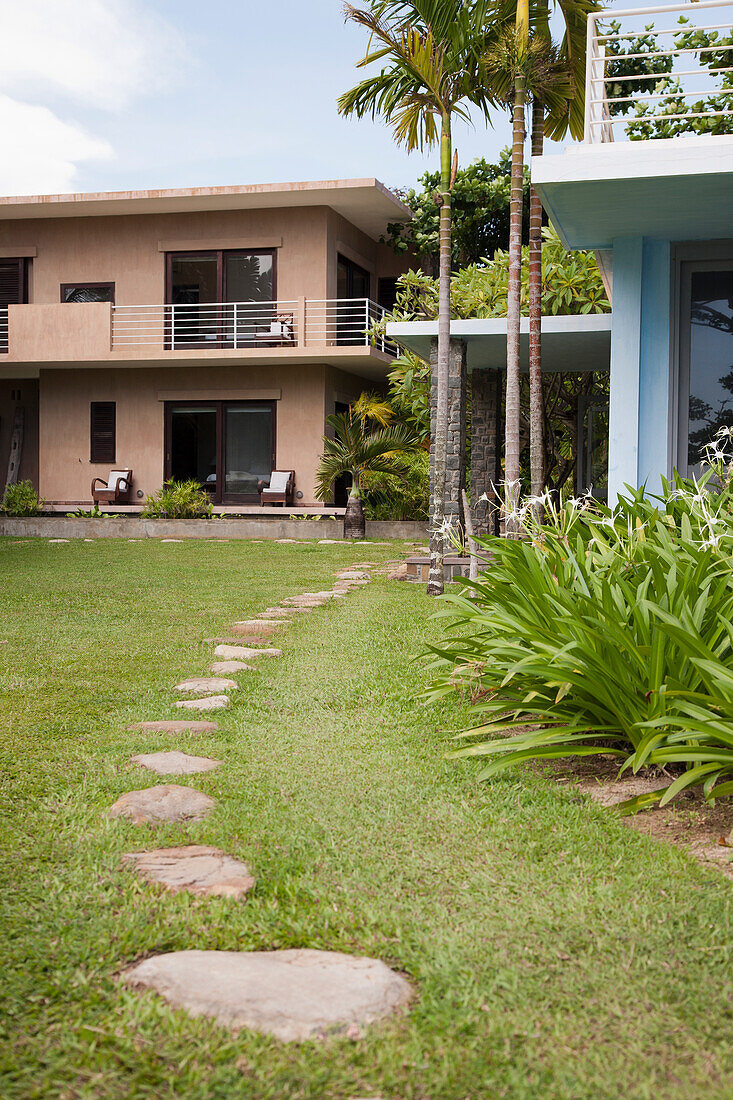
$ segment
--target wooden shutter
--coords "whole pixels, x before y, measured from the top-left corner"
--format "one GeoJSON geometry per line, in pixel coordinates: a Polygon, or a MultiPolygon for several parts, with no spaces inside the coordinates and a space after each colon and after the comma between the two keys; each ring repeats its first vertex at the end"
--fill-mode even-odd
{"type": "Polygon", "coordinates": [[[92,402],[90,406],[90,462],[95,463],[113,464],[116,460],[116,402],[92,402]]]}
{"type": "Polygon", "coordinates": [[[0,309],[6,309],[8,305],[24,303],[26,298],[26,280],[25,276],[26,268],[26,259],[19,259],[8,259],[0,260],[0,309]]]}

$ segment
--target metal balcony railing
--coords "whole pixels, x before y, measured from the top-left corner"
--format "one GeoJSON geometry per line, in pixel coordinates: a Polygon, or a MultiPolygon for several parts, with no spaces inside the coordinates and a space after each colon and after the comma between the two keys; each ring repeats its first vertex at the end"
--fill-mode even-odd
{"type": "Polygon", "coordinates": [[[385,311],[383,307],[367,298],[347,299],[306,300],[306,344],[311,345],[342,346],[374,346],[386,354],[397,354],[396,345],[382,332],[378,335],[373,335],[373,327],[384,320],[385,311]]]}
{"type": "Polygon", "coordinates": [[[635,140],[651,137],[673,137],[685,132],[733,133],[733,0],[704,0],[700,2],[622,11],[606,10],[588,15],[585,114],[585,143],[610,142],[625,137],[635,140]]]}
{"type": "Polygon", "coordinates": [[[112,349],[146,346],[169,350],[217,348],[243,349],[252,348],[297,346],[299,339],[297,301],[276,301],[270,302],[170,304],[112,307],[112,349]]]}

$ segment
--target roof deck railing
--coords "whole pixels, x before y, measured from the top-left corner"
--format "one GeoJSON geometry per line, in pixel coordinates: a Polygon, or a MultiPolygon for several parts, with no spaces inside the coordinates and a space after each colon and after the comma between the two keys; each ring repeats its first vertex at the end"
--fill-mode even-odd
{"type": "Polygon", "coordinates": [[[627,138],[637,140],[649,137],[672,137],[684,132],[733,134],[733,0],[703,0],[699,2],[617,11],[607,9],[588,15],[584,142],[594,144],[627,138]]]}

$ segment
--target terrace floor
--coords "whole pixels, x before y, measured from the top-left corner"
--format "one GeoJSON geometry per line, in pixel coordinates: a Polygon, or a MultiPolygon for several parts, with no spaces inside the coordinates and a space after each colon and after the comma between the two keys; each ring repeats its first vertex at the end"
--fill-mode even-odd
{"type": "Polygon", "coordinates": [[[442,758],[450,736],[470,722],[469,712],[454,702],[426,710],[419,701],[426,674],[413,659],[441,630],[421,586],[390,581],[378,571],[388,559],[405,559],[407,546],[94,541],[1,540],[0,621],[0,753],[4,792],[0,910],[4,984],[0,1092],[5,1100],[183,1100],[355,1100],[360,1097],[406,1100],[698,1099],[730,1097],[733,1060],[731,1034],[730,881],[680,851],[639,834],[587,799],[528,768],[477,786],[474,767],[442,758]],[[241,951],[309,947],[375,956],[410,977],[418,992],[411,1010],[356,1035],[300,1044],[282,1043],[243,1030],[238,1036],[119,984],[119,970],[152,953],[195,948],[241,951]],[[339,567],[373,562],[373,583],[294,619],[280,642],[284,655],[242,675],[230,709],[216,714],[218,729],[180,744],[127,728],[135,721],[175,716],[173,686],[184,677],[204,674],[211,660],[210,637],[298,592],[330,587],[339,567]],[[206,820],[186,825],[137,826],[105,816],[121,793],[159,781],[129,762],[132,754],[179,748],[224,762],[215,772],[174,779],[215,797],[218,806],[206,820]],[[120,866],[124,851],[179,844],[218,845],[249,865],[257,881],[247,900],[163,893],[120,866]]]}

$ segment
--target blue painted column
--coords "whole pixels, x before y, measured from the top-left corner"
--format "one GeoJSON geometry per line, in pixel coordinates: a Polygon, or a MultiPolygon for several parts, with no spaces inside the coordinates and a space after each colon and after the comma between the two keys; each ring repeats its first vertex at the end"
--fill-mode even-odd
{"type": "Polygon", "coordinates": [[[671,251],[669,242],[636,237],[616,239],[613,251],[613,300],[610,377],[609,458],[609,503],[613,504],[626,483],[636,487],[645,482],[652,493],[660,488],[660,476],[668,474],[670,418],[671,251]]]}

